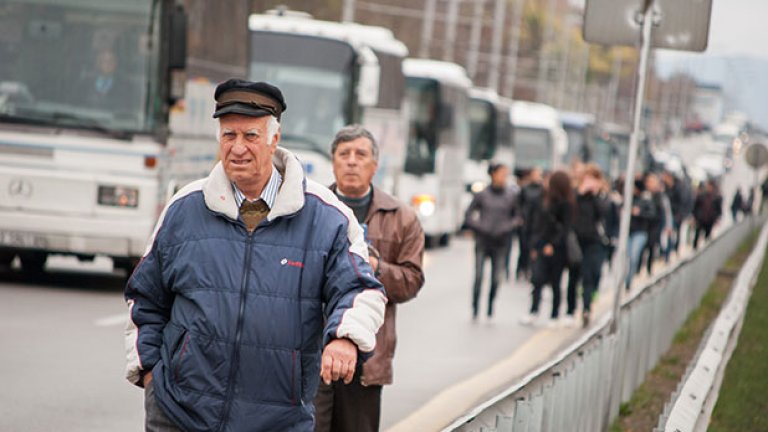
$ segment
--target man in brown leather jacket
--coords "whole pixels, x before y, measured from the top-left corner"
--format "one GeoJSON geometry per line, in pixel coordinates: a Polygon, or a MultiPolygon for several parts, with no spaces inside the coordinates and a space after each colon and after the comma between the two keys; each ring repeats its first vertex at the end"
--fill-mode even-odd
{"type": "Polygon", "coordinates": [[[333,167],[336,183],[330,187],[344,203],[349,206],[364,229],[369,246],[370,263],[378,279],[384,284],[388,299],[384,323],[377,334],[377,343],[374,355],[359,368],[350,384],[335,382],[328,385],[321,383],[315,400],[316,414],[316,432],[339,431],[362,432],[379,430],[382,386],[393,383],[392,364],[396,341],[395,317],[397,304],[405,302],[415,297],[424,283],[422,264],[424,245],[424,234],[414,210],[372,185],[371,181],[376,172],[378,161],[378,145],[370,132],[358,125],[351,125],[340,130],[333,141],[332,148],[333,167]]]}

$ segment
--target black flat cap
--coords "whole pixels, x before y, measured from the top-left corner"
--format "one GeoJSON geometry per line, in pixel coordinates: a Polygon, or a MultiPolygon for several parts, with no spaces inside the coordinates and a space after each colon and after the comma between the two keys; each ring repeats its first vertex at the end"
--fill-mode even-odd
{"type": "Polygon", "coordinates": [[[229,113],[258,117],[273,115],[279,120],[283,111],[287,109],[282,93],[277,87],[265,82],[254,82],[233,78],[219,84],[216,89],[214,95],[216,105],[213,117],[217,118],[229,113]]]}

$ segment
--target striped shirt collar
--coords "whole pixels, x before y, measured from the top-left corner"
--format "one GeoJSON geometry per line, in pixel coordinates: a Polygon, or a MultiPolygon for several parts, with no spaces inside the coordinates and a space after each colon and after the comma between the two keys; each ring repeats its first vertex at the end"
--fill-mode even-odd
{"type": "MultiPolygon", "coordinates": [[[[271,177],[260,195],[260,199],[263,199],[269,208],[273,208],[277,193],[283,181],[282,176],[273,164],[271,177]]],[[[238,209],[246,199],[245,195],[240,190],[233,181],[231,183],[238,209]]]]}

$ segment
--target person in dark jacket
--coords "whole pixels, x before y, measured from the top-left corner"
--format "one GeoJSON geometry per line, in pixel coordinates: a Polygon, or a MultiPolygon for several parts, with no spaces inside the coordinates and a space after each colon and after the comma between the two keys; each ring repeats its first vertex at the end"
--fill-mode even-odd
{"type": "Polygon", "coordinates": [[[488,169],[491,180],[490,185],[474,196],[465,214],[465,224],[475,235],[475,275],[472,294],[472,318],[478,318],[484,263],[488,258],[491,262],[491,277],[487,311],[487,316],[492,318],[494,299],[505,267],[504,262],[510,239],[517,224],[517,196],[507,186],[507,178],[510,170],[504,164],[492,163],[488,169]]]}
{"type": "Polygon", "coordinates": [[[566,265],[566,236],[571,227],[574,208],[574,200],[570,177],[563,171],[556,171],[549,177],[542,204],[534,209],[532,217],[531,244],[532,274],[531,281],[533,285],[530,313],[519,321],[524,325],[529,325],[538,319],[542,290],[545,285],[550,285],[553,291],[553,302],[548,326],[556,326],[558,322],[561,294],[561,283],[562,275],[566,265]]]}
{"type": "Polygon", "coordinates": [[[369,263],[363,231],[351,212],[328,188],[306,178],[300,160],[280,147],[279,119],[286,106],[279,89],[266,83],[231,79],[217,86],[215,118],[219,119],[220,159],[208,177],[185,186],[168,202],[157,224],[148,249],[124,289],[130,315],[126,335],[128,381],[145,388],[146,431],[311,431],[314,423],[313,401],[319,380],[352,382],[358,358],[371,355],[376,343],[376,333],[384,318],[386,296],[369,263]]]}
{"type": "Polygon", "coordinates": [[[580,281],[582,285],[582,326],[586,327],[590,323],[591,305],[593,295],[598,289],[601,277],[602,266],[610,240],[605,229],[605,221],[609,208],[606,186],[601,170],[595,164],[586,164],[577,187],[576,208],[573,225],[583,256],[579,269],[569,269],[569,278],[567,292],[567,319],[572,320],[576,310],[577,289],[580,281]]]}
{"type": "Polygon", "coordinates": [[[519,235],[519,253],[516,271],[516,279],[530,279],[530,255],[531,249],[529,239],[531,235],[532,219],[534,211],[540,206],[543,194],[542,171],[538,166],[524,172],[519,182],[520,186],[519,201],[519,214],[522,222],[518,229],[519,235]]]}
{"type": "Polygon", "coordinates": [[[737,187],[733,198],[731,204],[730,208],[733,222],[738,221],[738,214],[743,210],[744,206],[744,201],[741,192],[740,188],[737,187]]]}
{"type": "Polygon", "coordinates": [[[625,288],[629,290],[632,278],[639,271],[641,260],[643,250],[648,240],[649,225],[657,216],[657,210],[655,205],[652,200],[652,194],[648,191],[644,190],[644,182],[640,179],[636,179],[634,184],[629,232],[627,247],[628,261],[629,265],[625,279],[625,288]]]}
{"type": "Polygon", "coordinates": [[[694,204],[693,214],[695,222],[695,231],[693,243],[693,248],[697,249],[700,236],[702,233],[705,240],[709,239],[712,230],[714,226],[719,220],[722,214],[722,198],[718,191],[715,182],[710,180],[705,183],[703,188],[697,195],[694,204]]]}
{"type": "Polygon", "coordinates": [[[396,305],[413,299],[424,284],[422,265],[425,237],[416,213],[408,206],[371,184],[378,166],[379,147],[373,135],[360,125],[350,125],[337,132],[331,147],[334,174],[336,182],[331,188],[342,202],[351,208],[359,223],[366,227],[371,265],[377,277],[384,284],[388,298],[384,322],[378,333],[375,353],[357,371],[351,383],[334,382],[329,385],[321,383],[315,400],[316,412],[315,432],[366,432],[379,430],[382,386],[393,383],[392,367],[396,341],[396,305]]]}

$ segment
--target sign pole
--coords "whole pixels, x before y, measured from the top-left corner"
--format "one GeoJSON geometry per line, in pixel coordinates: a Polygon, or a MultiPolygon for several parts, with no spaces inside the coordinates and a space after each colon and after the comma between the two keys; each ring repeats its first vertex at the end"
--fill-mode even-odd
{"type": "MultiPolygon", "coordinates": [[[[641,17],[643,25],[642,29],[640,62],[637,73],[637,83],[635,97],[633,126],[628,153],[628,160],[625,175],[623,195],[623,203],[620,222],[618,252],[621,265],[619,274],[625,277],[635,269],[629,269],[629,263],[627,249],[631,216],[635,169],[640,131],[640,123],[643,110],[648,58],[651,44],[651,33],[653,22],[653,0],[645,0],[642,11],[638,12],[641,17]]],[[[610,329],[610,333],[614,334],[617,330],[620,307],[621,292],[624,285],[624,277],[615,287],[613,311],[610,329]]]]}
{"type": "MultiPolygon", "coordinates": [[[[642,20],[641,53],[637,76],[637,83],[635,96],[633,128],[628,153],[628,160],[625,175],[618,249],[620,268],[620,277],[615,286],[613,310],[610,323],[609,334],[614,336],[618,334],[620,311],[621,293],[624,289],[626,279],[634,269],[630,269],[627,249],[633,200],[634,174],[637,156],[641,116],[643,107],[647,65],[651,44],[651,35],[653,16],[653,0],[644,0],[643,7],[638,13],[642,20]]],[[[616,355],[613,360],[611,375],[612,379],[609,388],[608,406],[605,413],[603,430],[608,430],[613,412],[613,407],[618,407],[620,403],[620,385],[622,381],[618,378],[624,375],[620,374],[624,362],[616,355]]]]}

